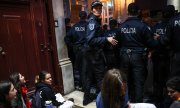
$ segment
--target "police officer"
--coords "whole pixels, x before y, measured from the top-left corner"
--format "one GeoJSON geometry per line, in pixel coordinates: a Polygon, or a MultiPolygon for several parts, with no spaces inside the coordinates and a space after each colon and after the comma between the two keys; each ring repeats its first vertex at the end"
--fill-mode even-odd
{"type": "Polygon", "coordinates": [[[146,53],[146,47],[154,47],[158,45],[158,41],[157,43],[153,38],[151,31],[149,29],[146,24],[145,24],[137,17],[138,15],[139,8],[136,3],[130,3],[128,6],[128,13],[129,15],[126,21],[120,25],[119,30],[120,34],[118,38],[119,43],[121,47],[120,52],[120,58],[121,66],[120,67],[127,75],[128,80],[129,96],[131,102],[135,102],[135,103],[139,102],[143,102],[143,88],[147,73],[146,63],[147,64],[146,58],[147,60],[146,53]]]}
{"type": "Polygon", "coordinates": [[[102,12],[102,3],[98,1],[94,1],[91,5],[91,12],[92,12],[89,16],[87,28],[87,33],[86,44],[87,48],[86,55],[86,59],[88,67],[86,71],[86,81],[84,94],[83,105],[86,105],[93,101],[96,97],[93,97],[91,91],[91,86],[93,85],[93,81],[95,82],[97,90],[96,92],[97,94],[100,90],[101,82],[104,76],[105,68],[105,59],[103,51],[103,48],[104,44],[109,42],[114,45],[118,44],[117,43],[117,41],[112,37],[104,37],[103,34],[102,30],[100,17],[102,12]]]}
{"type": "MultiPolygon", "coordinates": [[[[107,69],[109,70],[110,69],[115,68],[119,68],[119,63],[120,65],[119,60],[119,52],[117,44],[116,46],[111,45],[113,44],[108,43],[104,45],[106,46],[103,48],[106,60],[107,69]]],[[[116,37],[118,34],[118,24],[117,20],[113,19],[111,19],[109,23],[110,30],[108,30],[105,32],[105,36],[108,37],[112,37],[116,38],[116,37]]]]}
{"type": "MultiPolygon", "coordinates": [[[[170,73],[170,60],[169,56],[170,52],[169,52],[170,50],[168,46],[160,46],[153,51],[152,56],[153,66],[154,76],[153,81],[154,87],[154,95],[157,103],[158,100],[158,103],[162,101],[164,97],[165,93],[166,95],[165,90],[164,92],[166,86],[165,85],[168,78],[168,74],[170,73]]],[[[163,17],[162,21],[156,24],[153,28],[153,33],[155,33],[161,36],[162,38],[165,35],[166,29],[167,24],[169,20],[173,15],[174,17],[175,10],[173,5],[169,5],[165,7],[163,11],[163,17]]]]}
{"type": "Polygon", "coordinates": [[[80,21],[77,23],[70,29],[65,38],[65,41],[67,45],[73,47],[73,52],[75,55],[75,62],[73,66],[74,68],[74,73],[75,87],[76,89],[80,89],[82,87],[81,74],[82,58],[83,54],[82,52],[84,43],[85,43],[86,34],[87,20],[86,22],[87,17],[87,13],[84,11],[80,11],[79,14],[80,21]]]}
{"type": "Polygon", "coordinates": [[[173,18],[171,18],[167,25],[166,29],[166,33],[164,37],[160,38],[162,40],[160,40],[162,44],[169,45],[171,50],[170,63],[170,74],[169,76],[170,78],[174,76],[180,76],[180,43],[179,45],[180,41],[180,36],[179,38],[180,30],[180,14],[175,15],[173,18]]]}

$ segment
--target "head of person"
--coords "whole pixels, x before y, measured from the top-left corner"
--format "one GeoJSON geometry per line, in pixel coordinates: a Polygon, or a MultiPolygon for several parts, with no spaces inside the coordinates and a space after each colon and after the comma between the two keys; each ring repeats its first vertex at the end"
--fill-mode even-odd
{"type": "Polygon", "coordinates": [[[111,19],[109,23],[110,29],[117,28],[118,24],[117,20],[113,19],[111,19]]]}
{"type": "Polygon", "coordinates": [[[79,13],[79,17],[81,20],[85,20],[87,17],[87,13],[84,11],[80,11],[79,13]]]}
{"type": "Polygon", "coordinates": [[[103,5],[101,4],[103,3],[97,0],[93,2],[92,1],[91,8],[91,12],[96,16],[100,17],[102,12],[102,7],[103,5]]]}
{"type": "Polygon", "coordinates": [[[103,103],[105,107],[106,108],[121,108],[122,104],[124,100],[123,100],[124,98],[126,86],[125,82],[126,82],[124,74],[122,74],[122,72],[118,69],[112,69],[108,70],[102,82],[102,88],[101,90],[103,103]]]}
{"type": "Polygon", "coordinates": [[[9,80],[12,82],[16,89],[18,89],[20,85],[22,85],[26,83],[25,78],[23,75],[17,72],[12,73],[9,77],[9,80]]]}
{"type": "Polygon", "coordinates": [[[128,14],[131,16],[137,16],[139,12],[139,6],[135,3],[130,3],[128,6],[128,14]]]}
{"type": "Polygon", "coordinates": [[[106,24],[105,23],[102,27],[103,30],[108,30],[108,25],[106,24]]]}
{"type": "Polygon", "coordinates": [[[16,96],[17,90],[15,89],[13,84],[9,81],[1,81],[0,84],[0,103],[6,104],[10,103],[10,101],[16,98],[16,96]]]}
{"type": "Polygon", "coordinates": [[[180,99],[180,77],[176,77],[178,76],[174,77],[168,80],[166,84],[167,88],[168,94],[172,99],[177,100],[179,97],[180,99]]]}
{"type": "Polygon", "coordinates": [[[175,14],[175,9],[174,5],[168,5],[164,8],[163,13],[163,18],[170,18],[174,16],[175,14]]]}
{"type": "Polygon", "coordinates": [[[50,73],[46,71],[41,71],[39,74],[39,81],[38,82],[44,83],[50,85],[52,85],[52,78],[50,73]]]}

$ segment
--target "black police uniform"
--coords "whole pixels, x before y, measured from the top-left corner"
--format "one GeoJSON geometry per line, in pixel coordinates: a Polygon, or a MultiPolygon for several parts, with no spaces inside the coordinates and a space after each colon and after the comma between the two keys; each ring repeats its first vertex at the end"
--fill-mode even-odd
{"type": "Polygon", "coordinates": [[[106,38],[107,37],[103,37],[102,38],[103,34],[101,26],[101,20],[96,16],[92,14],[88,20],[87,31],[86,44],[87,48],[86,53],[86,61],[88,66],[86,70],[86,74],[85,91],[83,103],[85,105],[89,103],[89,102],[93,100],[93,98],[94,98],[90,92],[91,91],[91,87],[93,84],[94,81],[96,83],[97,89],[96,93],[98,93],[100,90],[101,82],[104,76],[105,68],[105,59],[103,51],[103,48],[104,44],[108,42],[106,38]]]}
{"type": "MultiPolygon", "coordinates": [[[[160,46],[154,50],[153,51],[152,55],[153,67],[154,75],[153,82],[154,94],[156,101],[162,101],[165,95],[163,94],[166,94],[164,90],[165,87],[166,89],[166,82],[168,78],[168,75],[170,71],[170,66],[169,68],[170,64],[169,47],[167,46],[160,46]]],[[[168,21],[168,19],[166,19],[161,22],[156,24],[153,28],[153,33],[156,33],[159,34],[162,38],[165,34],[166,28],[168,21]]]]}
{"type": "Polygon", "coordinates": [[[163,37],[161,38],[161,42],[162,44],[166,44],[170,45],[170,48],[172,52],[170,58],[170,77],[176,76],[180,76],[180,35],[179,37],[180,33],[180,14],[177,15],[173,18],[171,19],[167,25],[166,29],[166,33],[165,37],[163,37]]]}
{"type": "Polygon", "coordinates": [[[120,34],[118,38],[121,48],[120,51],[120,59],[121,64],[120,68],[125,72],[127,73],[128,78],[128,82],[129,94],[131,102],[142,102],[143,100],[143,88],[144,84],[147,74],[147,70],[146,66],[147,62],[146,51],[146,47],[150,47],[150,48],[154,47],[158,45],[158,42],[157,42],[153,39],[151,31],[148,28],[146,24],[142,23],[142,22],[139,18],[135,17],[129,17],[125,22],[121,24],[119,30],[120,34]]]}
{"type": "Polygon", "coordinates": [[[73,26],[69,31],[66,36],[65,39],[66,44],[72,47],[73,48],[73,52],[75,55],[74,71],[74,77],[75,83],[75,87],[81,87],[82,85],[82,77],[81,79],[82,75],[81,76],[82,72],[82,65],[83,67],[82,63],[83,49],[83,48],[85,41],[86,37],[86,33],[87,21],[83,20],[81,20],[73,26]]]}
{"type": "MultiPolygon", "coordinates": [[[[103,49],[104,50],[104,54],[106,59],[107,70],[114,68],[119,68],[120,63],[119,58],[119,49],[118,45],[114,46],[109,43],[106,43],[103,49]]],[[[106,31],[106,33],[104,35],[107,37],[112,37],[116,38],[116,37],[118,34],[118,28],[113,28],[111,29],[106,31]]]]}

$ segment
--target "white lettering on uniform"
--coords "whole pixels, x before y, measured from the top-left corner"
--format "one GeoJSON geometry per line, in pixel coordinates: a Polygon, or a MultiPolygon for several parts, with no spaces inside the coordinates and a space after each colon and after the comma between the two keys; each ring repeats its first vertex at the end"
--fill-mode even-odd
{"type": "Polygon", "coordinates": [[[75,31],[85,31],[85,27],[75,27],[75,31]]]}
{"type": "Polygon", "coordinates": [[[175,20],[174,25],[174,26],[178,26],[176,25],[180,26],[180,20],[175,20]]]}
{"type": "Polygon", "coordinates": [[[159,34],[165,34],[165,29],[156,29],[156,33],[159,34]]]}
{"type": "Polygon", "coordinates": [[[121,28],[121,33],[128,33],[126,34],[131,33],[133,34],[136,33],[136,29],[134,28],[121,28]]]}

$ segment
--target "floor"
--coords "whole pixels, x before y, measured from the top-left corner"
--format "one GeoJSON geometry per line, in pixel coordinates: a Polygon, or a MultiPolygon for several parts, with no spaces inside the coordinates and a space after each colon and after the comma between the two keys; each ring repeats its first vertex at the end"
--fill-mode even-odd
{"type": "Polygon", "coordinates": [[[83,106],[82,103],[83,99],[83,95],[84,93],[80,91],[75,91],[71,92],[71,93],[64,96],[65,99],[72,98],[74,98],[75,108],[96,108],[96,105],[95,100],[86,106],[83,106]]]}

